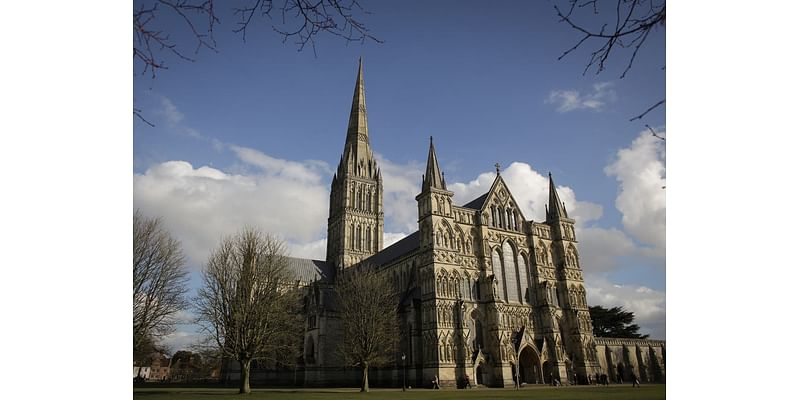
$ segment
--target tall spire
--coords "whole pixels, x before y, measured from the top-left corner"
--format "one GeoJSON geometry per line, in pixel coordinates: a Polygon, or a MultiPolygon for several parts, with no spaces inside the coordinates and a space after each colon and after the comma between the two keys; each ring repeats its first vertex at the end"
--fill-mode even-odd
{"type": "Polygon", "coordinates": [[[422,192],[424,192],[432,188],[444,190],[447,190],[443,175],[439,167],[432,136],[430,138],[430,144],[426,172],[423,178],[422,192]]]}
{"type": "Polygon", "coordinates": [[[564,204],[560,201],[554,182],[550,173],[548,173],[549,179],[549,204],[547,216],[547,219],[550,220],[557,218],[568,218],[568,216],[564,204]]]}
{"type": "Polygon", "coordinates": [[[347,144],[353,144],[361,141],[369,144],[369,139],[367,123],[367,118],[363,72],[363,67],[361,58],[359,58],[359,65],[352,103],[350,116],[347,133],[347,144]]]}

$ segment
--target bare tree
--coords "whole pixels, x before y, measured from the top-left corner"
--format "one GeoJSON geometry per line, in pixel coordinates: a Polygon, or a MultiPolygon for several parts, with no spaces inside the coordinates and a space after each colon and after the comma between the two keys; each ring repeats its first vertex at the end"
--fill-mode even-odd
{"type": "Polygon", "coordinates": [[[187,289],[188,273],[184,268],[185,260],[179,243],[163,227],[160,219],[144,217],[137,209],[133,217],[133,340],[134,354],[142,355],[155,347],[157,340],[174,330],[175,314],[188,306],[185,296],[187,289]]]}
{"type": "MultiPolygon", "coordinates": [[[[613,50],[629,52],[628,63],[619,78],[624,78],[633,65],[639,50],[647,40],[651,32],[659,26],[664,26],[666,22],[666,0],[617,0],[615,10],[603,9],[606,5],[601,3],[598,11],[598,0],[568,0],[568,7],[564,9],[554,5],[556,11],[561,21],[566,23],[582,34],[581,39],[572,47],[564,52],[558,59],[560,60],[580,47],[585,43],[596,43],[597,47],[592,52],[584,70],[584,75],[592,66],[596,67],[597,74],[605,70],[607,61],[613,50]],[[592,9],[589,18],[579,12],[592,9]]],[[[646,114],[665,103],[665,98],[654,104],[644,112],[630,119],[630,121],[643,118],[646,114]]]]}
{"type": "Polygon", "coordinates": [[[283,244],[277,239],[252,228],[245,228],[238,234],[225,238],[209,258],[203,273],[203,283],[195,300],[199,322],[217,345],[222,356],[237,360],[241,367],[240,393],[250,393],[250,367],[253,360],[263,360],[284,363],[293,361],[298,350],[297,342],[302,333],[299,291],[295,289],[284,254],[283,244]]]}
{"type": "Polygon", "coordinates": [[[399,326],[397,314],[397,298],[387,277],[378,273],[372,268],[363,268],[358,271],[346,271],[340,274],[335,286],[336,297],[342,325],[342,339],[337,349],[347,365],[362,367],[362,375],[361,392],[369,392],[368,373],[370,366],[378,366],[388,363],[396,351],[396,346],[399,336],[399,326]]]}

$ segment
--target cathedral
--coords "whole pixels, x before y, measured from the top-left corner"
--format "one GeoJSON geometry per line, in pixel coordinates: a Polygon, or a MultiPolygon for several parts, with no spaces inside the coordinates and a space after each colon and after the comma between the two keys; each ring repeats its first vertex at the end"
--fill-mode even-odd
{"type": "Polygon", "coordinates": [[[418,205],[418,230],[384,249],[383,241],[384,213],[382,172],[370,146],[362,62],[359,64],[343,152],[331,182],[326,261],[288,258],[289,265],[303,289],[306,326],[302,343],[303,355],[291,376],[268,370],[252,372],[251,379],[303,386],[358,386],[360,370],[343,365],[335,350],[340,336],[338,315],[332,303],[332,287],[337,274],[356,273],[361,266],[370,266],[391,277],[400,307],[401,334],[394,363],[370,371],[371,386],[401,387],[404,377],[409,387],[430,387],[435,376],[442,387],[461,387],[467,382],[492,387],[512,387],[518,384],[584,384],[605,373],[612,382],[629,381],[635,375],[643,382],[665,382],[665,341],[658,340],[593,337],[574,223],[560,199],[551,175],[545,221],[539,222],[526,219],[497,167],[497,175],[489,191],[463,205],[454,204],[440,167],[432,137],[429,144],[426,168],[416,200],[418,205]]]}

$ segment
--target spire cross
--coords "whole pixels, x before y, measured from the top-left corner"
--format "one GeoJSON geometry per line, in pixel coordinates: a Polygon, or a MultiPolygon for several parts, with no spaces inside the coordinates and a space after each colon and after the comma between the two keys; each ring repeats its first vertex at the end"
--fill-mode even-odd
{"type": "Polygon", "coordinates": [[[500,173],[500,169],[501,165],[499,163],[495,163],[495,165],[494,165],[496,169],[497,174],[499,175],[500,173]]]}

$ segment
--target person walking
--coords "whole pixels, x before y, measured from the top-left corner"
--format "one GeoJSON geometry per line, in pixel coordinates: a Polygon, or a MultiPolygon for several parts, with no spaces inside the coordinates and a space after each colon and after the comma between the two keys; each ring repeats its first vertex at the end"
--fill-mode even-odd
{"type": "Polygon", "coordinates": [[[436,375],[434,375],[434,378],[432,382],[433,386],[433,389],[440,389],[438,376],[436,375]]]}
{"type": "Polygon", "coordinates": [[[464,378],[465,382],[465,387],[471,389],[472,387],[470,381],[469,376],[465,374],[464,378]]]}
{"type": "Polygon", "coordinates": [[[631,387],[640,387],[640,383],[638,378],[637,375],[634,374],[633,377],[633,386],[631,387]]]}

